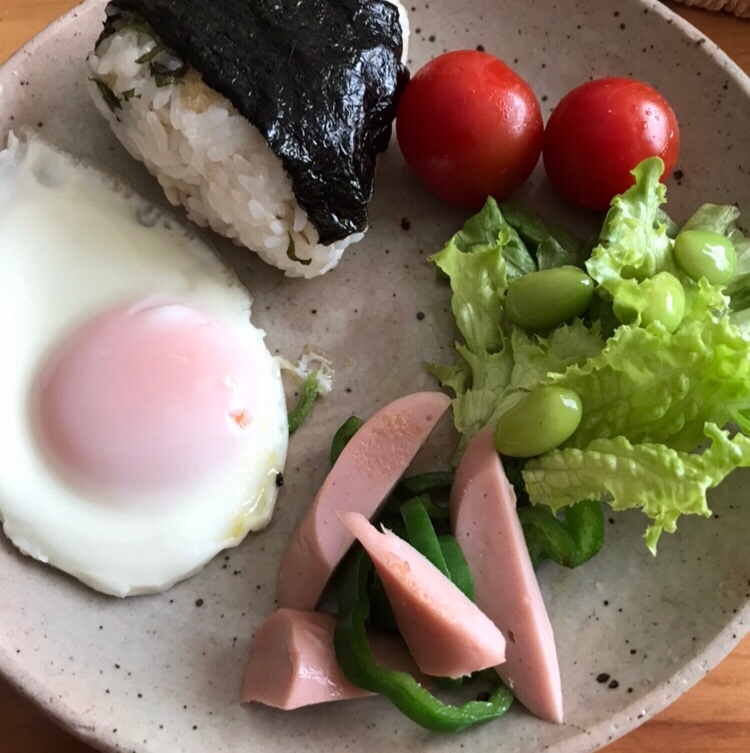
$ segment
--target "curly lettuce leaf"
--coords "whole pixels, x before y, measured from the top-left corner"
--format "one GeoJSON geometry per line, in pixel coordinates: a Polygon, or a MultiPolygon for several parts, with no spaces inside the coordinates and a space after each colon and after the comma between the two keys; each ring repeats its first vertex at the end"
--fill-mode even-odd
{"type": "Polygon", "coordinates": [[[582,266],[587,256],[583,242],[573,233],[566,228],[546,221],[538,213],[514,204],[501,204],[501,210],[506,220],[518,233],[536,259],[538,269],[542,270],[567,265],[582,266]]]}
{"type": "Polygon", "coordinates": [[[504,297],[508,284],[518,277],[536,269],[536,265],[517,232],[505,220],[495,200],[489,197],[483,209],[467,221],[461,231],[455,234],[441,251],[429,258],[449,277],[452,291],[452,309],[459,330],[471,352],[495,352],[503,347],[503,335],[501,325],[504,297]]]}
{"type": "Polygon", "coordinates": [[[500,208],[494,198],[489,197],[482,210],[467,220],[462,229],[451,238],[448,245],[454,244],[461,253],[471,254],[500,248],[506,264],[506,275],[508,282],[537,269],[534,260],[520,236],[511,223],[507,222],[500,208]]]}
{"type": "Polygon", "coordinates": [[[633,172],[635,183],[629,190],[613,199],[611,207],[606,216],[599,238],[599,243],[593,250],[590,258],[586,263],[586,269],[599,286],[598,294],[612,301],[615,311],[630,312],[630,318],[637,327],[640,323],[640,316],[650,303],[649,291],[642,283],[662,271],[679,274],[673,261],[671,250],[673,242],[668,233],[668,218],[660,207],[666,200],[666,188],[660,181],[664,166],[660,158],[651,158],[638,165],[633,172]]]}
{"type": "Polygon", "coordinates": [[[657,210],[656,219],[657,224],[664,224],[666,234],[670,239],[674,240],[678,234],[680,229],[676,222],[668,215],[666,211],[661,208],[657,210]]]}
{"type": "Polygon", "coordinates": [[[452,383],[443,380],[442,375],[453,376],[454,372],[444,371],[445,367],[430,367],[431,371],[440,379],[444,387],[453,387],[456,396],[453,402],[454,423],[461,434],[467,440],[488,424],[495,413],[500,400],[504,397],[510,383],[513,364],[512,351],[507,347],[496,353],[481,352],[473,353],[464,346],[456,343],[456,348],[460,356],[459,368],[465,370],[466,378],[461,387],[457,390],[458,381],[454,379],[452,383]]]}
{"type": "Polygon", "coordinates": [[[734,246],[737,257],[737,269],[735,278],[750,274],[750,237],[744,234],[745,233],[736,225],[729,228],[727,236],[734,246]]]}
{"type": "Polygon", "coordinates": [[[457,364],[451,365],[427,363],[423,363],[423,368],[437,379],[444,388],[452,391],[456,396],[466,391],[470,386],[471,371],[468,364],[461,359],[457,364]]]}
{"type": "Polygon", "coordinates": [[[686,305],[685,322],[699,320],[712,312],[722,313],[727,310],[728,299],[724,296],[720,287],[711,285],[705,280],[695,283],[679,269],[674,260],[672,251],[675,226],[660,207],[666,200],[666,188],[659,180],[663,171],[663,162],[658,158],[650,158],[639,164],[633,172],[636,182],[629,190],[614,199],[605,220],[599,239],[586,266],[588,272],[599,285],[599,293],[612,300],[615,310],[630,313],[633,324],[638,327],[642,313],[650,303],[650,292],[643,282],[661,272],[669,272],[681,282],[685,291],[686,305]]]}
{"type": "Polygon", "coordinates": [[[459,343],[455,345],[461,359],[455,366],[426,365],[427,369],[437,377],[443,386],[452,390],[456,396],[453,402],[454,423],[462,436],[459,455],[468,440],[486,426],[494,426],[500,416],[530,391],[553,376],[562,374],[569,366],[587,361],[602,350],[604,343],[598,325],[588,329],[579,319],[573,323],[556,328],[548,338],[543,338],[513,327],[501,350],[491,353],[481,350],[475,353],[459,343]]]}
{"type": "Polygon", "coordinates": [[[728,313],[729,297],[725,295],[721,286],[710,284],[706,278],[701,278],[697,283],[689,280],[682,272],[678,277],[682,281],[686,297],[684,322],[698,322],[709,316],[716,318],[728,313]]]}
{"type": "Polygon", "coordinates": [[[553,236],[549,236],[542,241],[536,249],[535,254],[539,270],[545,270],[567,265],[572,266],[582,267],[584,260],[583,252],[573,252],[561,245],[559,241],[553,236]]]}
{"type": "Polygon", "coordinates": [[[622,436],[635,443],[646,442],[664,443],[677,450],[693,450],[702,440],[704,423],[711,422],[723,426],[739,411],[750,407],[750,342],[726,319],[707,318],[686,324],[671,335],[659,326],[619,328],[600,353],[582,364],[569,367],[562,375],[551,375],[548,381],[573,390],[580,396],[583,408],[582,423],[566,445],[582,449],[595,439],[622,436]]]}
{"type": "Polygon", "coordinates": [[[559,326],[551,332],[547,339],[526,332],[516,327],[512,330],[511,343],[514,362],[509,383],[512,388],[531,391],[555,374],[562,374],[570,366],[583,363],[600,353],[605,345],[599,325],[595,323],[590,329],[580,319],[572,323],[559,326]]]}
{"type": "Polygon", "coordinates": [[[728,237],[731,231],[736,228],[736,222],[740,215],[739,209],[734,205],[720,205],[705,203],[695,211],[682,227],[681,231],[698,230],[711,232],[728,237]]]}
{"type": "Polygon", "coordinates": [[[729,298],[729,308],[733,313],[733,322],[744,331],[750,332],[750,313],[746,311],[750,308],[750,237],[746,236],[738,226],[740,211],[735,205],[704,204],[694,213],[686,223],[682,230],[702,230],[716,233],[727,237],[733,245],[737,259],[736,273],[724,291],[729,298]]]}
{"type": "Polygon", "coordinates": [[[624,281],[631,280],[642,281],[662,271],[673,271],[674,264],[671,258],[671,240],[667,234],[667,224],[659,207],[666,202],[666,187],[659,181],[665,167],[659,158],[654,157],[643,161],[632,172],[635,178],[635,184],[623,194],[615,197],[605,219],[599,238],[599,245],[594,249],[586,266],[587,271],[596,282],[614,298],[624,281]]]}
{"type": "Polygon", "coordinates": [[[499,392],[494,392],[484,389],[473,389],[459,395],[452,403],[455,427],[462,435],[453,461],[457,462],[471,438],[486,426],[495,426],[500,416],[521,400],[526,393],[522,391],[509,389],[499,392]]]}
{"type": "Polygon", "coordinates": [[[503,334],[501,326],[503,311],[503,296],[507,288],[506,267],[500,247],[487,249],[481,253],[462,253],[456,244],[451,242],[440,252],[431,258],[443,272],[449,276],[453,295],[451,305],[458,329],[471,350],[497,351],[503,344],[503,334]]]}
{"type": "Polygon", "coordinates": [[[750,438],[740,434],[732,438],[714,424],[707,424],[703,431],[712,443],[702,454],[683,453],[659,444],[633,444],[624,437],[593,440],[586,448],[556,450],[529,462],[522,474],[532,503],[549,505],[554,511],[583,499],[608,499],[613,510],[640,509],[654,522],[645,533],[646,543],[654,555],[661,532],[675,532],[678,518],[686,514],[711,516],[705,494],[708,489],[716,486],[736,468],[750,466],[750,438]]]}
{"type": "Polygon", "coordinates": [[[498,393],[507,388],[511,381],[514,360],[512,348],[504,347],[501,351],[494,353],[483,351],[473,353],[466,347],[460,344],[456,344],[456,349],[469,370],[470,378],[470,385],[472,389],[482,389],[498,393]]]}

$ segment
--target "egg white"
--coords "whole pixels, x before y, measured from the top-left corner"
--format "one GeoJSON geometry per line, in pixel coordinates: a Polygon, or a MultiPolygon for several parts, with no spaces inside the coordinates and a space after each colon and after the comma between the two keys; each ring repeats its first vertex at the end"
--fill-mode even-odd
{"type": "Polygon", "coordinates": [[[99,591],[120,596],[161,591],[194,573],[221,550],[239,544],[249,531],[263,528],[271,518],[277,494],[276,478],[285,463],[288,436],[286,407],[278,364],[263,344],[264,333],[250,323],[251,298],[233,274],[211,250],[178,223],[111,178],[53,149],[30,133],[21,142],[11,134],[7,149],[0,153],[0,479],[0,514],[6,534],[22,552],[67,572],[99,591]],[[30,409],[31,391],[42,362],[67,335],[91,317],[118,304],[157,296],[191,305],[215,317],[241,337],[260,365],[257,388],[269,397],[246,430],[241,462],[207,481],[170,495],[165,491],[129,506],[75,488],[60,477],[38,446],[30,409]]]}

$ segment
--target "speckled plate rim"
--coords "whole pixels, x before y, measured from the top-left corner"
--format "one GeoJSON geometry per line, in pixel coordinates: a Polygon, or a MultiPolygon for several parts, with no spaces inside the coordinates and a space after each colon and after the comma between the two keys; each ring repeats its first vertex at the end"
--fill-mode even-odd
{"type": "MultiPolygon", "coordinates": [[[[548,753],[593,753],[635,729],[669,706],[726,658],[750,631],[750,598],[742,609],[738,610],[724,628],[705,649],[669,679],[654,686],[650,693],[616,714],[610,719],[548,749],[548,753]]],[[[33,677],[9,651],[0,646],[0,674],[18,691],[24,695],[59,726],[85,743],[107,753],[122,752],[122,740],[116,740],[108,731],[102,731],[75,713],[62,698],[51,694],[43,682],[33,677]]],[[[657,0],[629,0],[668,20],[689,39],[704,46],[706,53],[720,65],[750,100],[750,77],[715,44],[696,28],[657,0]]],[[[75,20],[80,9],[99,0],[85,0],[53,22],[19,49],[0,67],[0,71],[14,66],[23,56],[48,39],[62,32],[75,20]]]]}

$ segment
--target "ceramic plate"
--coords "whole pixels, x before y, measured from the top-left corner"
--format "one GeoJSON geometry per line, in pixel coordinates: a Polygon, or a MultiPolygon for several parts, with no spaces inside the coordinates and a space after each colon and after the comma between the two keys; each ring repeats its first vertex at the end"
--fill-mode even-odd
{"type": "MultiPolygon", "coordinates": [[[[712,668],[746,632],[750,613],[750,518],[744,504],[750,476],[738,473],[712,496],[715,520],[682,520],[678,534],[664,537],[658,559],[651,558],[640,538],[646,521],[638,514],[620,514],[608,524],[606,547],[599,557],[577,572],[546,565],[539,573],[559,646],[567,719],[562,727],[544,723],[517,708],[504,720],[456,737],[433,737],[408,722],[380,698],[287,713],[238,704],[239,687],[254,631],[273,608],[275,576],[282,548],[326,471],[330,437],[350,413],[365,415],[403,393],[435,386],[420,366],[423,360],[451,360],[453,335],[447,292],[425,260],[462,222],[466,215],[438,203],[412,180],[396,147],[386,155],[377,183],[370,233],[332,273],[310,282],[286,279],[248,254],[217,242],[255,296],[254,321],[267,330],[270,349],[294,357],[309,343],[324,348],[336,366],[336,389],[292,440],[285,485],[272,526],[216,559],[202,573],[162,595],[120,601],[93,593],[69,578],[17,553],[4,538],[0,543],[0,670],[75,734],[104,749],[148,753],[261,750],[267,753],[294,751],[456,751],[464,746],[475,751],[586,753],[606,744],[664,707],[712,668]]],[[[737,202],[750,214],[750,86],[746,77],[711,42],[651,0],[562,0],[531,4],[525,0],[422,0],[411,8],[413,70],[443,50],[481,46],[512,64],[534,87],[547,114],[564,93],[590,77],[626,73],[650,81],[666,94],[677,113],[684,137],[678,171],[669,184],[670,212],[682,220],[702,201],[737,202]]],[[[120,148],[86,96],[84,60],[101,26],[104,1],[90,0],[50,27],[0,69],[0,143],[10,129],[30,125],[71,153],[94,160],[129,181],[155,202],[165,203],[153,179],[120,148]]],[[[522,192],[522,200],[569,222],[594,224],[590,217],[574,216],[551,196],[539,168],[522,192]]],[[[450,433],[446,432],[422,461],[434,467],[449,458],[450,433]]]]}

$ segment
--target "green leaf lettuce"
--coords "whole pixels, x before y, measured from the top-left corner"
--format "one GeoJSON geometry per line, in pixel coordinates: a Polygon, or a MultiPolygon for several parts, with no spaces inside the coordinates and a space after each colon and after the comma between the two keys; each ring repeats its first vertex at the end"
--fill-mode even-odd
{"type": "Polygon", "coordinates": [[[732,438],[714,424],[706,424],[705,434],[712,442],[702,454],[682,453],[659,444],[633,444],[624,437],[593,440],[587,447],[556,450],[529,462],[522,474],[532,503],[543,503],[556,510],[584,499],[608,499],[613,510],[641,509],[653,522],[645,534],[646,543],[654,554],[661,532],[675,532],[678,518],[685,514],[711,516],[705,495],[708,489],[716,486],[736,468],[750,466],[750,438],[740,434],[732,438]]]}

